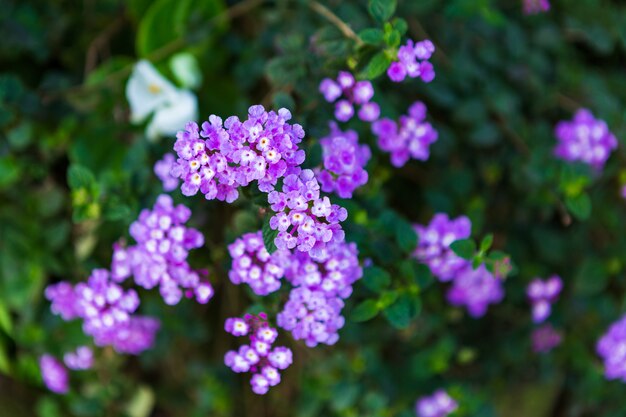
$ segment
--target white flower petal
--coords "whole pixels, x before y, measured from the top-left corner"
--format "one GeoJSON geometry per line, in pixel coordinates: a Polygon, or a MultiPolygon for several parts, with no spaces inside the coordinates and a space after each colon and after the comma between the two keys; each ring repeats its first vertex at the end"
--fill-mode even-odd
{"type": "Polygon", "coordinates": [[[187,90],[178,90],[171,100],[157,110],[154,115],[146,130],[146,134],[149,139],[154,139],[160,136],[164,136],[174,135],[179,131],[184,129],[186,123],[197,119],[197,98],[193,93],[187,90]]]}
{"type": "Polygon", "coordinates": [[[151,63],[145,60],[141,60],[135,66],[126,86],[126,93],[131,109],[131,120],[135,123],[140,123],[151,113],[172,100],[172,96],[176,95],[177,91],[176,87],[169,81],[161,75],[151,63]]]}

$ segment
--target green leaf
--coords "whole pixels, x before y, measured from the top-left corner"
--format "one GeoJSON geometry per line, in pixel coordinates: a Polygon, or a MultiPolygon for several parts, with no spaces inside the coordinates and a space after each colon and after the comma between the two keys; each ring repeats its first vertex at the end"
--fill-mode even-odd
{"type": "Polygon", "coordinates": [[[490,249],[493,243],[493,234],[487,234],[483,239],[480,244],[480,252],[485,253],[490,249]]]}
{"type": "Polygon", "coordinates": [[[373,57],[366,66],[360,74],[360,78],[371,80],[376,78],[385,72],[391,63],[390,59],[385,52],[380,52],[373,56],[373,57]]]}
{"type": "Polygon", "coordinates": [[[375,28],[368,28],[359,32],[358,36],[364,43],[372,45],[378,45],[382,43],[384,39],[385,34],[381,29],[375,28]]]}
{"type": "Polygon", "coordinates": [[[565,204],[567,208],[577,219],[582,220],[586,220],[590,217],[592,206],[591,199],[587,193],[582,193],[576,196],[565,197],[565,204]]]}
{"type": "Polygon", "coordinates": [[[151,414],[154,407],[155,401],[155,396],[153,391],[149,387],[145,386],[139,386],[126,408],[126,412],[129,417],[146,417],[151,414]]]}
{"type": "Polygon", "coordinates": [[[408,327],[412,319],[418,314],[421,309],[421,302],[419,298],[413,297],[407,294],[402,294],[395,303],[385,309],[383,314],[390,324],[396,328],[401,329],[408,327]]]}
{"type": "Polygon", "coordinates": [[[385,270],[378,267],[374,266],[365,269],[363,275],[362,281],[365,286],[369,289],[374,292],[380,292],[390,285],[391,281],[390,274],[385,270]]]}
{"type": "Polygon", "coordinates": [[[13,331],[13,325],[11,316],[9,311],[6,305],[0,300],[0,327],[7,335],[11,336],[13,331]]]}
{"type": "Polygon", "coordinates": [[[418,242],[418,238],[417,234],[411,225],[407,222],[401,221],[396,224],[395,237],[397,242],[399,246],[404,252],[409,253],[413,252],[417,246],[418,242]]]}
{"type": "Polygon", "coordinates": [[[268,213],[263,224],[262,229],[262,234],[264,243],[267,250],[270,254],[274,253],[277,249],[275,243],[275,239],[278,233],[278,230],[273,230],[270,226],[269,221],[271,217],[268,213]]]}
{"type": "Polygon", "coordinates": [[[395,302],[399,295],[398,291],[396,290],[390,290],[383,293],[382,293],[379,299],[377,304],[378,304],[379,309],[384,309],[388,307],[390,305],[395,302]]]}
{"type": "Polygon", "coordinates": [[[407,32],[408,28],[408,25],[405,19],[397,17],[393,19],[392,24],[395,29],[401,34],[399,35],[403,35],[407,32]]]}
{"type": "Polygon", "coordinates": [[[401,36],[400,32],[394,29],[391,30],[391,31],[385,34],[385,43],[391,48],[395,48],[399,46],[401,42],[401,36]]]}
{"type": "Polygon", "coordinates": [[[353,309],[351,316],[352,320],[356,322],[361,322],[366,321],[371,319],[377,315],[379,311],[378,302],[370,299],[362,302],[353,309]]]}
{"type": "Polygon", "coordinates": [[[371,16],[376,20],[381,23],[382,23],[390,19],[394,13],[397,5],[396,0],[370,0],[368,9],[371,16]]]}
{"type": "Polygon", "coordinates": [[[462,240],[458,240],[452,243],[450,247],[454,252],[456,254],[462,258],[467,260],[471,259],[476,251],[476,246],[475,242],[471,239],[464,239],[462,240]]]}
{"type": "Polygon", "coordinates": [[[95,181],[95,178],[92,172],[87,168],[78,164],[72,164],[69,168],[67,174],[67,180],[69,185],[71,189],[90,188],[95,181]]]}

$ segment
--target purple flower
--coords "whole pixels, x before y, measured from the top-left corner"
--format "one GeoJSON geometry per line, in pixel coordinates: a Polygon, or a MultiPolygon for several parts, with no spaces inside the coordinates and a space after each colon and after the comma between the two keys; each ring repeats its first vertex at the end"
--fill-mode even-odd
{"type": "Polygon", "coordinates": [[[445,390],[438,390],[430,396],[421,397],[416,404],[416,415],[419,417],[445,417],[456,410],[458,406],[457,402],[446,393],[445,390]]]}
{"type": "Polygon", "coordinates": [[[213,115],[200,127],[195,123],[191,122],[187,124],[185,131],[178,133],[174,149],[179,157],[171,172],[174,177],[182,179],[181,192],[187,196],[195,195],[199,190],[208,200],[217,199],[231,203],[238,198],[238,187],[257,181],[259,189],[265,193],[273,190],[277,180],[289,174],[304,161],[305,153],[297,147],[306,133],[299,124],[288,124],[292,114],[282,107],[277,113],[273,111],[266,112],[263,106],[257,105],[249,108],[248,119],[242,122],[235,116],[230,116],[224,123],[220,117],[213,115]]]}
{"type": "Polygon", "coordinates": [[[562,289],[563,284],[561,278],[557,275],[553,275],[545,281],[543,281],[539,278],[535,278],[529,284],[527,290],[527,295],[532,306],[532,311],[533,321],[536,323],[540,323],[546,320],[549,316],[551,312],[551,304],[555,302],[562,289]]]}
{"type": "Polygon", "coordinates": [[[329,242],[340,242],[344,240],[345,235],[339,223],[347,219],[347,210],[337,205],[331,204],[327,197],[320,198],[320,186],[312,170],[302,170],[298,175],[294,174],[288,175],[283,182],[282,192],[274,191],[268,194],[268,201],[272,209],[276,213],[270,220],[270,228],[280,231],[274,241],[279,250],[283,250],[296,248],[300,251],[310,253],[311,257],[320,259],[325,256],[326,246],[329,242]]]}
{"type": "Polygon", "coordinates": [[[438,213],[433,217],[431,221],[427,226],[417,225],[414,226],[415,230],[419,237],[419,243],[413,255],[422,263],[428,265],[433,275],[443,282],[449,281],[456,277],[459,271],[464,270],[468,262],[456,255],[450,248],[450,244],[455,241],[468,238],[471,234],[471,221],[465,216],[460,216],[454,219],[450,219],[445,213],[438,213]]]}
{"type": "Polygon", "coordinates": [[[225,327],[226,331],[236,336],[249,336],[249,344],[241,345],[238,351],[232,350],[226,353],[224,361],[227,366],[237,373],[251,372],[252,376],[250,381],[253,392],[260,395],[267,393],[270,387],[277,385],[281,380],[279,370],[284,370],[292,364],[292,351],[285,347],[272,347],[278,335],[277,329],[268,326],[266,313],[262,313],[257,316],[247,315],[243,318],[230,318],[226,320],[225,327]]]}
{"type": "Polygon", "coordinates": [[[562,339],[562,334],[558,331],[553,328],[551,324],[547,323],[533,330],[531,337],[532,350],[536,353],[546,353],[550,351],[561,343],[562,339]]]}
{"type": "Polygon", "coordinates": [[[316,170],[316,175],[323,191],[328,193],[335,192],[342,198],[351,198],[354,190],[367,183],[368,174],[364,167],[372,155],[368,145],[359,145],[357,132],[350,130],[342,132],[335,123],[331,123],[329,136],[320,139],[323,153],[323,169],[316,170]]]}
{"type": "Polygon", "coordinates": [[[65,364],[69,369],[76,370],[83,370],[90,369],[93,365],[93,352],[89,347],[85,346],[80,346],[73,352],[69,352],[65,354],[63,359],[65,364]]]}
{"type": "Polygon", "coordinates": [[[192,212],[182,204],[175,206],[171,197],[167,195],[160,195],[152,210],[143,209],[137,221],[130,225],[130,234],[138,244],[127,247],[115,244],[111,272],[112,279],[120,283],[132,275],[136,284],[147,289],[159,286],[160,292],[166,304],[173,305],[178,303],[184,295],[195,297],[198,302],[205,303],[213,296],[213,290],[209,283],[200,277],[200,272],[192,269],[186,260],[190,249],[202,247],[204,243],[203,235],[197,230],[184,226],[192,212]]]}
{"type": "Polygon", "coordinates": [[[426,113],[426,106],[421,102],[415,102],[409,109],[409,114],[400,117],[399,123],[387,118],[380,119],[372,124],[372,131],[377,137],[377,141],[379,148],[383,151],[391,153],[391,163],[396,167],[401,167],[411,158],[424,161],[429,158],[429,146],[438,139],[438,134],[431,124],[425,121],[426,113]]]}
{"type": "Polygon", "coordinates": [[[66,394],[69,390],[69,379],[67,371],[59,361],[49,354],[45,354],[40,357],[39,362],[40,369],[43,381],[47,388],[51,391],[58,394],[66,394]]]}
{"type": "Polygon", "coordinates": [[[47,286],[45,290],[45,296],[51,303],[51,310],[54,314],[59,315],[66,321],[79,317],[79,313],[76,309],[77,303],[77,298],[72,285],[67,282],[59,282],[59,283],[47,286]]]}
{"type": "Polygon", "coordinates": [[[411,78],[420,78],[427,83],[432,81],[435,76],[433,65],[428,61],[436,49],[434,45],[430,40],[425,40],[415,43],[409,39],[406,44],[402,46],[398,49],[397,56],[398,61],[393,61],[387,71],[388,76],[392,82],[402,82],[408,76],[411,78]]]}
{"type": "Polygon", "coordinates": [[[626,383],[626,315],[614,323],[613,323],[597,343],[596,348],[597,353],[602,359],[604,363],[604,369],[605,377],[610,380],[618,379],[626,383]]]}
{"type": "Polygon", "coordinates": [[[109,332],[98,339],[94,339],[97,345],[111,345],[119,353],[125,354],[138,355],[148,349],[152,348],[155,342],[156,334],[160,327],[160,321],[156,318],[145,316],[132,316],[128,321],[113,331],[109,332]]]}
{"type": "Polygon", "coordinates": [[[452,304],[458,306],[465,306],[470,316],[477,318],[482,317],[486,312],[489,304],[498,303],[504,298],[504,292],[502,286],[501,281],[495,278],[486,268],[484,264],[474,270],[469,262],[464,269],[458,272],[454,279],[453,283],[447,294],[448,301],[452,304]]]}
{"type": "Polygon", "coordinates": [[[593,114],[587,109],[581,109],[576,112],[573,121],[562,121],[557,124],[555,130],[555,134],[558,143],[553,152],[557,157],[567,161],[579,161],[587,164],[599,171],[603,168],[612,151],[617,148],[618,143],[616,138],[609,130],[606,122],[594,118],[593,114]]]}
{"type": "Polygon", "coordinates": [[[171,153],[166,153],[161,160],[157,161],[154,166],[154,172],[156,176],[160,179],[163,185],[163,189],[167,192],[172,191],[178,188],[180,182],[179,179],[171,175],[171,172],[176,160],[175,156],[171,153]]]}
{"type": "Polygon", "coordinates": [[[523,0],[523,12],[527,15],[531,14],[535,14],[549,11],[550,7],[550,4],[548,0],[523,0]]]}
{"type": "Polygon", "coordinates": [[[359,106],[358,116],[361,120],[369,122],[377,120],[380,115],[380,108],[377,103],[371,101],[374,95],[374,91],[373,86],[370,81],[356,81],[351,73],[342,70],[338,75],[336,81],[326,78],[322,80],[318,88],[328,103],[335,103],[335,117],[338,121],[345,122],[349,121],[355,114],[355,106],[359,106]]]}

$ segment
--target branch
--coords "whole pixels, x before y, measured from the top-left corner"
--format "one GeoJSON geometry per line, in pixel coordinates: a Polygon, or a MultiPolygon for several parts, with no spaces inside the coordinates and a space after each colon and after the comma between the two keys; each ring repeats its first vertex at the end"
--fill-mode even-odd
{"type": "Polygon", "coordinates": [[[357,47],[363,46],[363,42],[347,23],[340,18],[329,9],[317,1],[312,1],[308,4],[312,10],[324,17],[337,27],[347,38],[351,39],[355,42],[357,47]]]}

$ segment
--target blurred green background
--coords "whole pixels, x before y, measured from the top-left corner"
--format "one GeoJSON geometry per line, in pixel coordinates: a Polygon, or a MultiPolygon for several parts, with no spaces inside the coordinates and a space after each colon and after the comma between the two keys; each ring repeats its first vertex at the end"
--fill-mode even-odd
{"type": "Polygon", "coordinates": [[[625,149],[615,151],[602,175],[552,157],[554,124],[586,106],[607,123],[622,144],[626,134],[626,5],[622,1],[554,0],[549,14],[523,16],[521,1],[469,0],[344,1],[110,0],[88,1],[0,0],[0,417],[126,416],[130,417],[271,416],[412,416],[415,399],[445,386],[461,405],[455,416],[549,417],[626,417],[624,385],[603,380],[601,361],[594,354],[596,338],[625,311],[626,206],[618,191],[626,181],[625,149]],[[192,252],[192,265],[209,269],[217,295],[206,307],[184,303],[167,308],[156,294],[142,292],[142,311],[163,320],[156,347],[140,357],[122,357],[106,349],[98,351],[94,371],[72,373],[72,391],[66,396],[54,396],[42,387],[36,358],[45,351],[58,355],[88,341],[77,323],[65,323],[51,313],[42,291],[50,282],[84,280],[92,268],[109,266],[112,242],[124,236],[141,208],[151,206],[162,188],[151,167],[173,145],[173,136],[148,141],[143,126],[130,124],[125,85],[135,63],[142,58],[152,61],[164,76],[183,87],[172,58],[181,53],[195,57],[199,74],[187,62],[182,68],[203,79],[195,91],[201,120],[211,114],[244,116],[249,104],[263,103],[267,108],[288,107],[307,132],[308,165],[320,162],[318,139],[326,134],[333,108],[316,92],[319,81],[345,68],[373,81],[383,116],[398,117],[416,100],[424,101],[440,137],[428,162],[411,162],[399,170],[390,166],[388,156],[379,152],[367,125],[353,120],[350,125],[375,152],[368,166],[371,181],[349,201],[336,200],[349,209],[348,240],[358,242],[362,260],[369,259],[386,275],[380,281],[369,268],[343,312],[348,321],[336,346],[310,349],[285,337],[296,358],[279,385],[262,398],[250,392],[248,382],[225,367],[222,357],[236,342],[222,331],[224,319],[254,308],[275,314],[284,291],[262,299],[228,281],[229,258],[225,247],[243,232],[259,230],[263,218],[250,200],[242,199],[231,205],[171,194],[194,211],[191,223],[206,235],[206,247],[192,252]],[[478,321],[445,302],[445,288],[412,260],[403,233],[409,223],[426,223],[438,211],[471,217],[475,238],[494,233],[494,248],[510,254],[518,272],[505,282],[506,299],[478,321]],[[531,322],[524,287],[535,276],[562,275],[566,285],[551,320],[565,335],[564,343],[549,355],[537,356],[530,351],[531,322]],[[428,85],[413,80],[394,85],[384,75],[390,52],[406,39],[432,39],[437,47],[433,60],[438,77],[428,85]],[[354,307],[368,300],[384,300],[380,315],[361,323],[354,307]]]}

